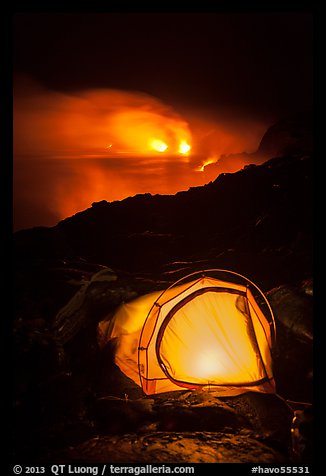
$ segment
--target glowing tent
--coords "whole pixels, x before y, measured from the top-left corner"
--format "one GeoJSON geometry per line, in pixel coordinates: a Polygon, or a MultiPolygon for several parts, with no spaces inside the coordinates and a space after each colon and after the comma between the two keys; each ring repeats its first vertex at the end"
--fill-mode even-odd
{"type": "Polygon", "coordinates": [[[220,395],[233,395],[251,391],[274,393],[275,389],[272,368],[271,348],[275,335],[275,323],[272,311],[263,293],[250,281],[234,272],[222,270],[208,270],[198,273],[194,273],[178,281],[163,292],[153,292],[121,305],[111,320],[99,322],[99,332],[109,341],[114,338],[117,342],[115,361],[121,371],[139,385],[147,395],[183,389],[212,388],[220,395]],[[225,275],[230,279],[224,280],[212,276],[220,274],[225,275]]]}

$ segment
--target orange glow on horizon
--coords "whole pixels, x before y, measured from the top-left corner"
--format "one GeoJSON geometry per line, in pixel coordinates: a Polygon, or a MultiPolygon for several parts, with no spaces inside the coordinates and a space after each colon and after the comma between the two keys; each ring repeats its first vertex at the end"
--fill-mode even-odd
{"type": "Polygon", "coordinates": [[[165,152],[175,155],[179,152],[185,153],[185,144],[191,143],[191,132],[188,122],[170,106],[151,96],[141,93],[125,92],[117,90],[88,90],[72,96],[61,93],[41,90],[28,95],[17,95],[14,106],[15,122],[15,155],[48,156],[60,158],[78,158],[82,155],[106,156],[108,152],[112,154],[147,155],[154,151],[165,152]]]}
{"type": "MultiPolygon", "coordinates": [[[[160,100],[144,93],[106,89],[82,91],[68,94],[48,90],[24,80],[14,87],[14,178],[15,210],[19,210],[20,219],[25,225],[26,203],[32,210],[35,205],[42,215],[35,224],[51,225],[64,218],[91,206],[93,202],[103,200],[111,201],[120,200],[140,193],[171,194],[207,183],[224,170],[220,167],[222,155],[245,150],[255,150],[265,129],[261,124],[255,124],[250,128],[247,120],[243,126],[243,131],[230,123],[217,123],[196,113],[186,119],[171,107],[160,100]],[[205,170],[206,165],[213,164],[219,160],[219,168],[213,166],[205,170]],[[43,221],[42,208],[48,216],[50,221],[43,221]],[[205,174],[198,174],[198,170],[205,171],[205,174]]],[[[228,171],[237,170],[245,163],[240,159],[227,162],[228,171]]]]}
{"type": "Polygon", "coordinates": [[[169,151],[172,155],[178,151],[176,145],[185,135],[190,142],[191,136],[188,124],[173,111],[158,104],[156,106],[153,98],[148,98],[147,103],[141,107],[133,107],[128,105],[121,105],[111,116],[107,118],[107,130],[113,142],[117,144],[117,149],[124,149],[126,153],[140,155],[147,155],[152,152],[164,152],[169,151]]]}

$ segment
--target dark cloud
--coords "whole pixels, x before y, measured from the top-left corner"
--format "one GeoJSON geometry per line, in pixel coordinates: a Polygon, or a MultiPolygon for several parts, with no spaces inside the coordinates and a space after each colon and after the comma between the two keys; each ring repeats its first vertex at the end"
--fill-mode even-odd
{"type": "Polygon", "coordinates": [[[75,90],[79,88],[113,88],[143,91],[165,101],[186,106],[242,110],[249,114],[259,114],[263,117],[284,114],[290,109],[310,106],[312,97],[312,64],[313,14],[300,12],[270,13],[141,13],[17,14],[14,23],[14,67],[16,71],[28,73],[51,88],[62,90],[75,90]]]}

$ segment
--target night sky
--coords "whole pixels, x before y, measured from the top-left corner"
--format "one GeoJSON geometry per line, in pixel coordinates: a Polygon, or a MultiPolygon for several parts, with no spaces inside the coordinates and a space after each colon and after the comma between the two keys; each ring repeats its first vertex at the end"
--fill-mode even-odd
{"type": "Polygon", "coordinates": [[[313,60],[313,14],[308,12],[231,13],[46,13],[17,13],[14,18],[13,42],[14,94],[14,213],[15,229],[55,225],[59,220],[90,206],[93,201],[122,199],[137,193],[175,193],[214,179],[219,173],[237,170],[243,164],[236,162],[214,168],[214,176],[203,173],[207,161],[218,163],[221,156],[255,151],[265,130],[275,122],[293,113],[312,110],[313,60]],[[147,149],[149,138],[166,142],[168,151],[151,153],[147,149]],[[189,154],[178,156],[177,145],[181,141],[186,141],[192,148],[189,154]]]}

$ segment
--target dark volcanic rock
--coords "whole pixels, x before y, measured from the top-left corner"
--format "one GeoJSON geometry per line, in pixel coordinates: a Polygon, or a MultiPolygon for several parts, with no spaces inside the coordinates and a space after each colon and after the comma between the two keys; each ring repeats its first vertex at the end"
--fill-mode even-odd
{"type": "Polygon", "coordinates": [[[218,462],[258,462],[275,463],[289,461],[288,449],[291,439],[290,429],[293,413],[285,403],[274,395],[257,395],[251,392],[231,398],[216,398],[213,391],[183,391],[158,395],[153,398],[141,398],[133,401],[109,398],[98,401],[98,417],[103,419],[102,433],[98,436],[54,455],[56,460],[62,462],[85,461],[104,462],[104,456],[112,462],[126,461],[135,463],[180,462],[203,462],[207,463],[218,462]]]}
{"type": "Polygon", "coordinates": [[[243,463],[256,462],[278,463],[292,461],[288,451],[291,423],[293,413],[286,404],[275,396],[259,395],[250,392],[236,397],[219,399],[211,391],[180,391],[155,396],[132,399],[107,397],[98,399],[95,406],[97,424],[92,436],[80,427],[82,442],[73,434],[63,436],[61,447],[52,446],[49,452],[41,451],[37,456],[38,464],[52,462],[60,463],[89,462],[126,462],[130,463],[187,462],[239,462],[243,463]]]}
{"type": "Polygon", "coordinates": [[[312,295],[313,291],[312,278],[292,285],[282,285],[267,292],[267,296],[273,311],[276,322],[276,345],[273,352],[274,370],[277,385],[277,389],[280,394],[290,399],[311,403],[313,398],[313,387],[312,383],[313,377],[313,314],[314,304],[312,295]]]}
{"type": "Polygon", "coordinates": [[[267,297],[277,320],[282,324],[300,340],[311,343],[313,339],[313,308],[312,285],[312,280],[303,282],[298,286],[289,286],[283,285],[273,289],[267,293],[267,297]]]}
{"type": "MultiPolygon", "coordinates": [[[[19,263],[61,255],[62,259],[75,260],[81,256],[88,261],[127,271],[157,273],[159,267],[173,261],[197,261],[222,255],[227,259],[226,251],[231,249],[238,253],[247,254],[257,267],[260,259],[257,255],[267,254],[277,276],[273,282],[266,283],[268,287],[287,280],[291,274],[303,279],[311,273],[312,191],[312,169],[311,160],[308,156],[296,157],[288,156],[268,161],[262,165],[244,169],[234,174],[221,174],[213,183],[171,196],[140,195],[117,202],[108,203],[104,201],[59,223],[46,231],[34,229],[15,233],[15,258],[19,263]]],[[[235,270],[243,274],[247,271],[239,263],[235,270]]],[[[256,273],[259,283],[266,277],[256,273]]],[[[225,265],[230,264],[234,268],[234,263],[225,261],[225,265]]]]}
{"type": "Polygon", "coordinates": [[[235,435],[231,433],[225,434],[206,432],[166,432],[154,432],[148,435],[128,434],[121,436],[114,436],[96,437],[64,452],[52,455],[52,460],[62,463],[86,462],[91,463],[126,463],[147,463],[151,464],[162,463],[245,463],[267,463],[274,464],[283,463],[287,461],[282,454],[253,438],[246,432],[235,435]]]}
{"type": "Polygon", "coordinates": [[[313,124],[312,115],[308,113],[300,113],[286,118],[280,121],[268,129],[261,141],[258,150],[256,154],[268,157],[282,156],[292,154],[311,154],[313,149],[313,124]]]}

